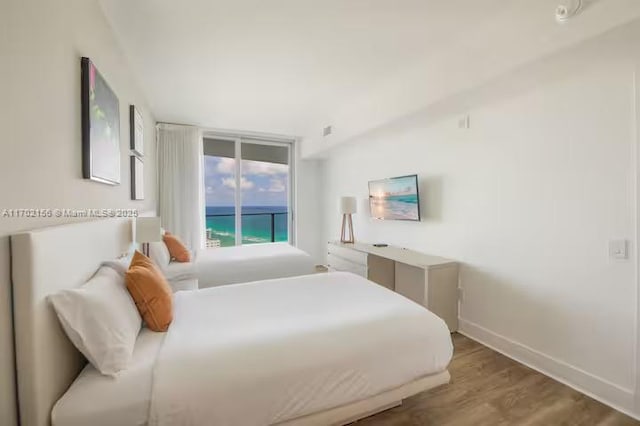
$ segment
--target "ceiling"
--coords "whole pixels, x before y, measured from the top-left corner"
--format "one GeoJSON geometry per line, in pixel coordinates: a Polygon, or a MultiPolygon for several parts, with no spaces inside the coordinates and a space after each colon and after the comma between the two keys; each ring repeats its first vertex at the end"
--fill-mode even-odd
{"type": "MultiPolygon", "coordinates": [[[[182,0],[99,0],[158,121],[199,124],[204,127],[266,132],[303,136],[320,132],[322,127],[353,113],[355,105],[369,105],[377,99],[392,99],[396,90],[414,98],[414,102],[403,102],[399,109],[426,104],[474,82],[593,36],[640,17],[640,2],[636,0],[584,0],[587,6],[581,15],[561,26],[554,21],[554,10],[560,0],[182,0]]],[[[385,119],[388,108],[369,112],[368,117],[352,117],[362,121],[362,127],[385,119]]]]}

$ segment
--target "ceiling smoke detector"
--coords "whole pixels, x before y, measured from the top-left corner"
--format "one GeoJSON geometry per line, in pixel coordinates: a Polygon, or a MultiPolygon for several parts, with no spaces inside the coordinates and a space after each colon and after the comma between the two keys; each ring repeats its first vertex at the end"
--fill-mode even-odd
{"type": "Polygon", "coordinates": [[[561,4],[557,6],[555,16],[556,14],[556,20],[561,23],[565,22],[572,18],[581,12],[583,5],[582,0],[566,0],[561,4]]]}

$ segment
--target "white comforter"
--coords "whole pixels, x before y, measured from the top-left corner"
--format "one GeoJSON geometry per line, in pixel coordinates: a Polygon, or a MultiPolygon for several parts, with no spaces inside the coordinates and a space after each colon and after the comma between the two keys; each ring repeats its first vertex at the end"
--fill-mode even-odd
{"type": "Polygon", "coordinates": [[[367,398],[424,376],[445,371],[452,355],[452,345],[448,329],[443,321],[422,307],[399,295],[355,275],[346,273],[330,273],[219,287],[175,294],[175,315],[154,368],[150,416],[150,425],[168,425],[264,426],[367,398]]]}
{"type": "Polygon", "coordinates": [[[195,261],[200,288],[262,280],[288,277],[311,274],[315,269],[315,265],[311,256],[301,250],[286,243],[268,243],[209,249],[204,249],[197,252],[195,261]]]}

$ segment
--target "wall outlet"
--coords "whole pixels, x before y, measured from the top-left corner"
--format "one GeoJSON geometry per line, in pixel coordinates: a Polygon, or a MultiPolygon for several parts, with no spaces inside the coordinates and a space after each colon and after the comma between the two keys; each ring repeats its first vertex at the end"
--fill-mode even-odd
{"type": "Polygon", "coordinates": [[[627,240],[610,240],[609,243],[609,255],[610,259],[617,260],[628,260],[628,247],[629,245],[627,240]]]}

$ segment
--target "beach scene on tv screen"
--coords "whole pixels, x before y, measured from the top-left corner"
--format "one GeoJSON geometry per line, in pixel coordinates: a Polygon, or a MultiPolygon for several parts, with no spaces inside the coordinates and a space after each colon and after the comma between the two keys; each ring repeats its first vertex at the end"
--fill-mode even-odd
{"type": "Polygon", "coordinates": [[[418,193],[417,185],[415,176],[409,176],[397,178],[369,182],[370,202],[371,212],[372,216],[379,219],[395,220],[419,220],[418,193]]]}

